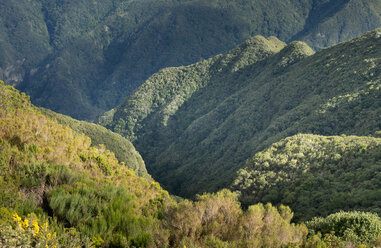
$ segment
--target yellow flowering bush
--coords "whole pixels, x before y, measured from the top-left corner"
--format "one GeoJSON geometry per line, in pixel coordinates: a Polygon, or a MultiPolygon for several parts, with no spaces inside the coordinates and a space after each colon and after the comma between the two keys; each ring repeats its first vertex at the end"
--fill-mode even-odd
{"type": "Polygon", "coordinates": [[[49,229],[49,225],[47,221],[43,222],[34,214],[27,215],[29,216],[23,220],[17,213],[14,213],[12,217],[12,221],[9,225],[5,224],[0,226],[0,247],[11,247],[15,246],[30,247],[57,248],[58,243],[55,232],[51,233],[49,229]]]}

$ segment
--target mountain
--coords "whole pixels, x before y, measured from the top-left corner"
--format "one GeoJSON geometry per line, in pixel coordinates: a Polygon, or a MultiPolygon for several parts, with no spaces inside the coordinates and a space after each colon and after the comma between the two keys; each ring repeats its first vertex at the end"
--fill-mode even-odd
{"type": "Polygon", "coordinates": [[[114,133],[107,129],[102,126],[84,121],[80,121],[61,114],[59,114],[47,109],[40,108],[39,110],[45,115],[57,120],[61,124],[69,127],[76,132],[88,136],[91,140],[91,146],[105,145],[108,149],[114,153],[116,158],[126,166],[134,171],[137,176],[143,177],[147,179],[151,178],[146,169],[145,164],[142,158],[130,141],[118,134],[114,133]]]}
{"type": "Polygon", "coordinates": [[[287,45],[273,37],[255,36],[228,53],[184,67],[166,68],[153,75],[118,107],[106,115],[102,120],[104,125],[130,139],[141,154],[152,176],[171,192],[183,196],[190,196],[205,191],[213,191],[231,184],[236,171],[245,166],[245,161],[261,150],[286,137],[301,133],[308,133],[324,135],[379,135],[381,115],[380,84],[381,29],[377,29],[350,41],[339,44],[315,53],[309,46],[302,42],[293,42],[287,45]]]}
{"type": "Polygon", "coordinates": [[[0,19],[0,78],[26,92],[30,95],[33,103],[76,118],[93,121],[97,116],[121,103],[123,98],[131,93],[152,74],[165,67],[187,65],[229,50],[251,37],[258,34],[269,36],[273,35],[288,42],[296,39],[306,42],[316,50],[352,38],[365,32],[381,26],[381,5],[378,0],[313,0],[289,1],[273,0],[269,1],[251,0],[228,1],[224,0],[109,0],[100,1],[24,0],[17,1],[4,0],[0,4],[2,12],[0,19]]]}
{"type": "Polygon", "coordinates": [[[381,138],[350,136],[324,136],[299,134],[282,140],[273,144],[269,148],[257,153],[249,159],[245,167],[239,171],[232,188],[242,193],[240,197],[242,203],[249,205],[259,202],[271,202],[275,204],[289,204],[294,210],[296,219],[308,220],[315,216],[326,216],[339,210],[361,210],[380,214],[381,210],[379,201],[381,194],[380,186],[381,154],[381,138]]]}
{"type": "MultiPolygon", "coordinates": [[[[225,189],[217,193],[200,195],[196,201],[182,200],[175,201],[157,183],[136,176],[133,171],[117,161],[114,155],[103,146],[91,147],[90,138],[76,132],[41,113],[39,109],[32,105],[28,97],[0,81],[0,247],[120,247],[124,248],[137,247],[234,247],[283,247],[289,244],[308,244],[312,242],[306,239],[308,228],[303,224],[290,223],[293,215],[291,208],[284,206],[275,207],[270,204],[257,204],[249,207],[246,212],[241,209],[237,194],[225,189]]],[[[373,236],[379,237],[372,231],[367,240],[370,248],[376,241],[373,236]]],[[[380,219],[374,215],[371,224],[381,225],[380,219]]],[[[364,223],[362,229],[371,231],[370,226],[364,223]]],[[[324,239],[313,239],[324,244],[329,242],[324,239]]]]}

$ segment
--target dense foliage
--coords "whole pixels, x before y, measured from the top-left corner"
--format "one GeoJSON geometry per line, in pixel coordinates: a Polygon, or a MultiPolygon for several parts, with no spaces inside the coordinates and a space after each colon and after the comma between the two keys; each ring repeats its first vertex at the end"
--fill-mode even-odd
{"type": "MultiPolygon", "coordinates": [[[[172,202],[167,192],[162,190],[158,184],[136,176],[133,171],[118,162],[113,153],[106,150],[104,146],[90,147],[91,140],[82,134],[78,134],[69,128],[61,125],[40,113],[38,109],[33,106],[25,95],[21,95],[14,89],[1,83],[0,90],[0,205],[5,213],[15,211],[21,215],[35,213],[40,215],[42,219],[47,219],[47,213],[56,218],[50,220],[55,230],[59,235],[72,237],[67,242],[91,243],[110,244],[121,242],[128,244],[153,244],[158,240],[155,236],[167,235],[158,226],[157,215],[165,202],[172,202]],[[75,228],[74,231],[62,228],[75,228]]],[[[9,218],[3,213],[1,217],[3,222],[10,222],[9,218]]],[[[3,231],[12,235],[12,231],[6,227],[3,231]]],[[[13,232],[20,232],[16,228],[13,232]]]]}
{"type": "Polygon", "coordinates": [[[197,196],[197,201],[183,200],[175,201],[155,182],[150,182],[143,178],[135,176],[133,171],[117,161],[114,155],[103,146],[91,147],[91,139],[44,115],[30,103],[29,98],[12,87],[0,82],[0,245],[6,247],[20,246],[25,247],[173,247],[181,248],[186,247],[196,248],[215,247],[239,248],[260,247],[333,247],[372,247],[381,243],[380,230],[381,222],[377,215],[366,213],[341,213],[323,219],[319,217],[307,223],[310,230],[303,224],[292,224],[293,213],[290,208],[282,205],[275,207],[269,203],[252,205],[243,211],[238,200],[238,194],[225,189],[215,193],[207,193],[197,196]]]}
{"type": "Polygon", "coordinates": [[[316,216],[324,216],[340,210],[359,210],[375,212],[381,214],[380,202],[381,192],[380,178],[381,162],[381,138],[350,136],[328,136],[306,135],[297,135],[282,140],[272,145],[264,151],[256,153],[247,163],[246,167],[238,172],[232,188],[241,192],[240,200],[245,204],[250,205],[257,202],[267,202],[287,204],[295,211],[295,218],[306,220],[316,216]]]}
{"type": "Polygon", "coordinates": [[[354,243],[367,243],[375,241],[380,238],[381,230],[381,221],[379,216],[375,214],[360,212],[338,212],[330,215],[325,218],[315,218],[307,223],[310,230],[317,233],[319,232],[323,234],[331,233],[332,232],[339,236],[344,240],[353,242],[354,243]]]}
{"type": "Polygon", "coordinates": [[[287,45],[275,38],[253,37],[228,53],[189,66],[164,69],[153,75],[118,107],[102,119],[104,125],[132,140],[136,148],[142,155],[152,176],[171,192],[184,196],[189,196],[205,191],[213,191],[231,184],[236,171],[244,166],[246,160],[275,142],[298,133],[310,133],[324,135],[377,135],[381,124],[381,73],[379,69],[381,65],[381,30],[377,29],[353,40],[339,44],[315,53],[303,42],[293,42],[287,45]]]}
{"type": "Polygon", "coordinates": [[[237,200],[237,195],[227,190],[223,190],[214,194],[207,194],[199,195],[197,201],[193,202],[186,200],[167,210],[164,225],[171,230],[170,236],[171,244],[176,247],[274,247],[283,247],[291,243],[298,244],[302,242],[308,231],[304,224],[299,225],[289,224],[293,215],[289,207],[281,206],[277,208],[269,204],[264,205],[258,204],[250,206],[248,210],[243,213],[237,200]]]}
{"type": "Polygon", "coordinates": [[[304,224],[299,225],[291,224],[292,212],[288,207],[282,206],[278,209],[268,204],[264,206],[260,204],[252,206],[245,213],[240,207],[236,194],[226,190],[213,194],[204,194],[195,202],[185,200],[177,203],[155,182],[150,182],[143,178],[135,176],[134,172],[116,160],[115,156],[103,146],[91,147],[91,140],[82,134],[77,133],[68,127],[60,124],[44,115],[30,103],[29,98],[12,87],[0,83],[0,246],[49,247],[182,247],[213,247],[217,246],[236,247],[250,247],[254,244],[259,247],[279,247],[291,243],[302,243],[307,234],[307,229],[304,224]]]}
{"type": "Polygon", "coordinates": [[[314,48],[325,47],[354,37],[381,25],[381,3],[377,0],[305,0],[295,1],[273,0],[240,0],[236,1],[218,0],[81,0],[74,1],[62,0],[1,0],[0,7],[3,13],[0,17],[0,78],[29,93],[34,103],[77,118],[92,120],[99,114],[117,105],[149,76],[161,68],[172,66],[187,65],[228,50],[254,35],[274,35],[288,42],[296,39],[305,41],[314,48]]]}
{"type": "Polygon", "coordinates": [[[126,166],[134,171],[136,175],[150,179],[150,175],[148,174],[143,160],[130,141],[118,134],[114,133],[107,129],[99,125],[91,123],[84,121],[80,121],[61,114],[56,113],[47,109],[40,108],[39,110],[44,114],[52,118],[55,118],[61,124],[69,126],[70,128],[79,133],[82,133],[91,138],[91,146],[105,145],[108,149],[114,153],[116,158],[121,162],[123,162],[126,166]]]}

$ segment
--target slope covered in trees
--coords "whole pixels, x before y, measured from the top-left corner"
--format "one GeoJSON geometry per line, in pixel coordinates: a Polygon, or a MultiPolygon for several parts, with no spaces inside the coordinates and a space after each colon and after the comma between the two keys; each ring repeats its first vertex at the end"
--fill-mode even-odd
{"type": "Polygon", "coordinates": [[[380,86],[381,80],[380,62],[381,52],[381,30],[377,29],[353,40],[339,44],[315,53],[304,42],[293,42],[287,45],[273,37],[267,39],[260,36],[253,37],[228,53],[189,66],[163,69],[152,76],[117,108],[110,112],[102,119],[104,125],[132,140],[135,146],[142,155],[151,174],[171,192],[185,196],[190,196],[206,190],[212,191],[230,184],[237,170],[243,167],[246,160],[255,153],[286,137],[302,132],[325,135],[374,135],[380,130],[381,112],[380,86]]]}
{"type": "Polygon", "coordinates": [[[311,0],[293,1],[273,0],[269,1],[251,0],[228,1],[224,0],[102,0],[89,1],[85,0],[72,1],[64,0],[3,0],[0,4],[2,12],[0,19],[0,78],[28,93],[35,104],[81,119],[94,120],[97,115],[117,105],[149,76],[161,68],[172,66],[187,65],[229,50],[250,37],[260,34],[267,36],[274,35],[287,42],[297,39],[305,41],[314,48],[325,47],[354,37],[381,25],[381,5],[378,0],[311,0]]]}
{"type": "MultiPolygon", "coordinates": [[[[161,247],[268,247],[308,247],[317,242],[329,245],[329,240],[322,238],[307,239],[308,228],[303,224],[294,225],[290,222],[293,215],[290,208],[283,206],[275,207],[270,204],[258,204],[248,207],[247,211],[241,210],[237,194],[225,189],[217,193],[199,195],[197,201],[182,200],[177,203],[155,182],[150,182],[134,175],[133,171],[120,164],[111,152],[102,147],[90,147],[91,142],[89,138],[70,129],[45,116],[31,104],[28,98],[13,88],[0,82],[0,246],[5,247],[161,247]]],[[[372,230],[370,225],[364,224],[361,228],[374,231],[366,243],[370,246],[376,244],[379,233],[372,230]]],[[[370,220],[377,225],[381,225],[379,218],[375,216],[370,220]]]]}
{"type": "Polygon", "coordinates": [[[7,247],[158,247],[189,247],[200,248],[225,247],[229,248],[242,247],[298,247],[302,248],[315,247],[372,247],[381,245],[381,220],[377,215],[358,212],[342,212],[323,218],[316,218],[304,224],[291,224],[293,214],[288,206],[273,207],[270,203],[251,205],[244,212],[240,207],[237,194],[225,189],[213,194],[204,194],[197,196],[197,201],[182,200],[177,203],[157,184],[135,176],[132,170],[128,169],[117,161],[112,153],[103,147],[90,147],[90,139],[66,127],[47,117],[31,104],[28,97],[18,93],[15,89],[0,82],[0,247],[7,247]]]}
{"type": "Polygon", "coordinates": [[[243,204],[250,205],[257,202],[271,202],[276,205],[280,203],[290,205],[295,212],[295,219],[309,220],[314,216],[325,216],[339,210],[357,210],[381,213],[380,203],[381,191],[380,179],[381,163],[381,138],[350,136],[324,136],[299,134],[279,141],[263,151],[256,153],[238,173],[232,188],[241,192],[240,199],[243,204]]]}

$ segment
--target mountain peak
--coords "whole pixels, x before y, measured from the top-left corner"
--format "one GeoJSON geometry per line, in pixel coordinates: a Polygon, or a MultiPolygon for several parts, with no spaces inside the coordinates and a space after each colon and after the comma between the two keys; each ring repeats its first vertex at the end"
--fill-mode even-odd
{"type": "Polygon", "coordinates": [[[222,61],[221,65],[226,65],[231,67],[231,72],[237,71],[247,66],[258,62],[263,60],[269,56],[279,52],[286,46],[286,44],[273,36],[266,38],[260,35],[257,35],[247,40],[237,47],[233,49],[228,53],[227,53],[222,61]]]}
{"type": "Polygon", "coordinates": [[[297,54],[309,56],[314,54],[315,53],[313,49],[306,44],[305,42],[299,41],[294,41],[290,43],[281,51],[295,53],[297,54]]]}
{"type": "Polygon", "coordinates": [[[278,37],[272,36],[265,38],[264,36],[260,35],[255,35],[244,42],[240,45],[238,46],[239,48],[246,47],[254,47],[261,48],[265,50],[273,50],[282,49],[286,44],[282,41],[277,38],[278,37]]]}
{"type": "Polygon", "coordinates": [[[277,59],[279,61],[276,67],[277,67],[277,71],[282,70],[287,67],[298,62],[306,57],[313,55],[315,53],[312,48],[308,46],[305,42],[298,41],[294,41],[289,44],[280,51],[279,56],[277,59]]]}
{"type": "Polygon", "coordinates": [[[269,52],[276,53],[283,49],[286,45],[287,44],[273,36],[266,38],[264,36],[260,35],[255,35],[257,36],[254,36],[242,43],[237,47],[229,52],[229,54],[236,54],[238,50],[242,53],[255,53],[257,54],[269,52]]]}

